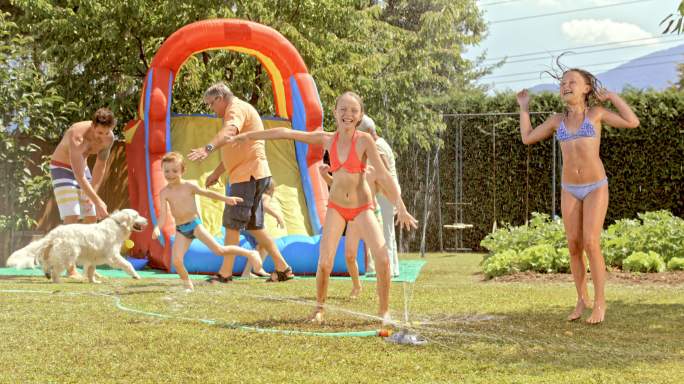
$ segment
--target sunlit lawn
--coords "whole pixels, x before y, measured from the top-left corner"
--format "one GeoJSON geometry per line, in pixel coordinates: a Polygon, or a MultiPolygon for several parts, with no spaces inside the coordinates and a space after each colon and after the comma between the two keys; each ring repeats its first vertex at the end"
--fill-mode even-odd
{"type": "Polygon", "coordinates": [[[214,286],[199,284],[191,295],[179,290],[177,280],[148,279],[140,281],[128,279],[109,279],[99,286],[74,282],[54,285],[39,277],[0,278],[0,383],[49,382],[128,383],[197,382],[226,382],[269,383],[292,382],[351,383],[403,382],[560,383],[684,383],[684,285],[610,283],[607,288],[608,312],[605,324],[591,327],[581,322],[569,323],[563,320],[574,304],[575,292],[571,282],[483,282],[477,273],[481,254],[430,254],[416,285],[397,283],[392,286],[392,304],[394,319],[403,320],[405,296],[412,329],[427,338],[430,344],[421,347],[390,344],[379,337],[321,336],[287,335],[288,331],[340,333],[378,329],[374,283],[366,282],[361,297],[354,301],[347,299],[351,282],[344,280],[331,281],[328,320],[322,327],[305,322],[315,298],[315,280],[301,279],[282,284],[267,284],[260,280],[241,280],[228,285],[214,286]],[[242,326],[260,328],[281,333],[264,333],[245,330],[242,326]]]}

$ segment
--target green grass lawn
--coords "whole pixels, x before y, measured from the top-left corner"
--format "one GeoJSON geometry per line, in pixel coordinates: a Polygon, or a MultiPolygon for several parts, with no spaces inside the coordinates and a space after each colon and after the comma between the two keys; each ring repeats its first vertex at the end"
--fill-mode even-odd
{"type": "Polygon", "coordinates": [[[412,382],[525,383],[684,383],[684,286],[649,283],[608,282],[608,309],[606,322],[598,327],[563,321],[575,303],[575,290],[571,282],[484,282],[478,274],[480,254],[430,254],[415,285],[399,283],[392,285],[392,306],[395,319],[404,319],[404,297],[409,298],[409,316],[415,330],[429,340],[427,347],[393,345],[378,337],[335,337],[288,335],[287,331],[335,333],[378,329],[374,283],[365,281],[361,298],[349,301],[350,281],[331,280],[328,322],[320,327],[305,322],[315,298],[315,280],[301,279],[282,284],[267,284],[260,280],[244,280],[217,287],[198,283],[194,294],[182,293],[177,280],[155,279],[107,279],[101,286],[72,282],[55,285],[40,277],[0,277],[0,383],[71,382],[105,383],[220,382],[272,383],[295,382],[344,383],[412,382]],[[243,330],[239,326],[254,327],[282,333],[265,333],[243,330]]]}

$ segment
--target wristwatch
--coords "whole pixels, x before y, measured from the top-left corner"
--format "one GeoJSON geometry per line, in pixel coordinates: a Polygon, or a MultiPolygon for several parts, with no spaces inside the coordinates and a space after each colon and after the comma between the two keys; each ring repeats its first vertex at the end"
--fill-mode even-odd
{"type": "Polygon", "coordinates": [[[216,147],[212,144],[211,143],[207,144],[204,148],[207,153],[211,153],[215,148],[216,147]]]}

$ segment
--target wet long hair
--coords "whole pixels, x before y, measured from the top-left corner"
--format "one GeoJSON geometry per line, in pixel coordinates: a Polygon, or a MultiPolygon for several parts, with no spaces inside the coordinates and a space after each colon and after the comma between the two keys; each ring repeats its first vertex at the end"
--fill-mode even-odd
{"type": "Polygon", "coordinates": [[[581,68],[570,68],[561,63],[561,58],[565,55],[572,52],[564,52],[555,59],[555,66],[552,65],[551,69],[545,72],[555,79],[560,83],[565,74],[571,72],[575,72],[581,75],[584,80],[590,87],[590,91],[585,96],[585,104],[587,108],[597,105],[601,105],[602,103],[598,97],[599,91],[603,89],[603,85],[597,77],[591,73],[581,68]]]}

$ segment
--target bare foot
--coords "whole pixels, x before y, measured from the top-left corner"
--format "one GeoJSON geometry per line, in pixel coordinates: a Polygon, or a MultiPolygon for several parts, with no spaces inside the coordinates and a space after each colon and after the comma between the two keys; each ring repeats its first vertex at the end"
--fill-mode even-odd
{"type": "Polygon", "coordinates": [[[362,286],[354,286],[351,291],[350,295],[350,299],[357,299],[359,296],[362,288],[360,287],[362,286]]]}
{"type": "Polygon", "coordinates": [[[323,324],[324,320],[323,316],[324,312],[323,308],[319,307],[316,308],[316,309],[309,319],[311,323],[319,324],[323,324]]]}
{"type": "Polygon", "coordinates": [[[182,280],[183,285],[185,290],[185,292],[192,292],[194,289],[192,282],[188,279],[189,280],[182,280]]]}
{"type": "Polygon", "coordinates": [[[254,276],[255,277],[260,277],[265,278],[263,277],[269,278],[271,275],[262,268],[261,269],[252,273],[254,276]]]}
{"type": "Polygon", "coordinates": [[[67,278],[79,280],[83,280],[83,275],[81,275],[78,271],[74,270],[74,271],[68,273],[67,278]]]}
{"type": "Polygon", "coordinates": [[[586,321],[587,324],[591,324],[594,325],[602,323],[604,319],[605,315],[606,307],[605,303],[599,304],[598,302],[594,307],[592,313],[588,319],[586,321]]]}
{"type": "Polygon", "coordinates": [[[593,307],[588,299],[578,299],[576,306],[574,310],[567,318],[568,321],[574,321],[580,319],[585,309],[593,307]]]}
{"type": "Polygon", "coordinates": [[[390,313],[388,312],[379,316],[382,318],[382,326],[393,326],[397,324],[391,317],[390,313]]]}

